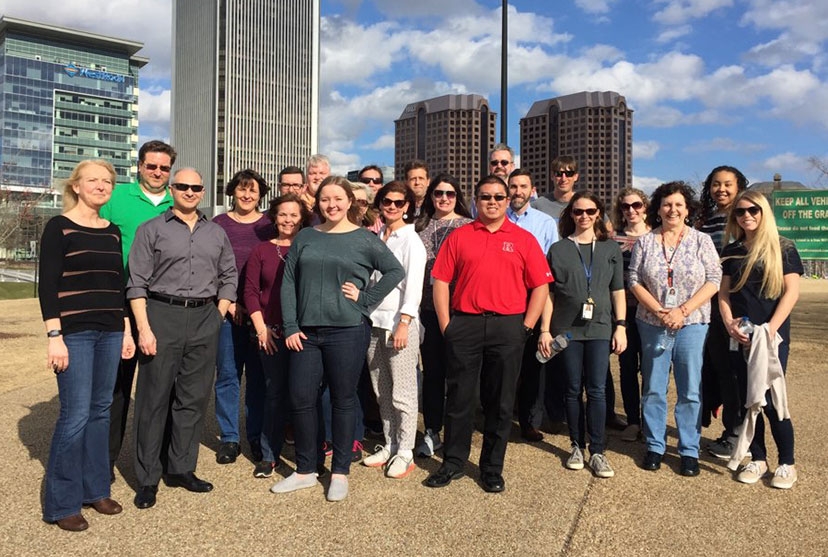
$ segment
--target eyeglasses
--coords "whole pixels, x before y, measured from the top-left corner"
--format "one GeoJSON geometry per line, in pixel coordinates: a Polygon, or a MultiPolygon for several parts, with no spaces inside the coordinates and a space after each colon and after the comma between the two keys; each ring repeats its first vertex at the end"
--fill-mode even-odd
{"type": "Polygon", "coordinates": [[[631,203],[621,203],[621,207],[622,211],[628,211],[631,209],[637,211],[641,210],[644,206],[643,202],[638,201],[631,203]]]}
{"type": "Polygon", "coordinates": [[[367,185],[372,183],[375,184],[381,184],[382,182],[382,178],[378,177],[361,177],[360,176],[359,181],[360,182],[367,185]]]}
{"type": "Polygon", "coordinates": [[[555,176],[560,178],[564,176],[569,177],[573,177],[578,172],[575,170],[561,170],[555,172],[555,176]]]}
{"type": "Polygon", "coordinates": [[[504,194],[496,194],[482,193],[477,196],[478,201],[489,201],[493,199],[497,202],[502,202],[509,198],[504,194]]]}
{"type": "Polygon", "coordinates": [[[288,183],[280,183],[279,186],[280,188],[290,190],[298,190],[305,186],[304,185],[303,183],[296,184],[288,183]]]}
{"type": "Polygon", "coordinates": [[[450,200],[456,198],[456,192],[453,190],[434,190],[432,194],[435,198],[440,198],[445,197],[450,200]]]}
{"type": "Polygon", "coordinates": [[[393,200],[387,197],[382,199],[381,203],[383,207],[389,207],[393,205],[398,209],[402,209],[408,201],[404,200],[393,200]]]}
{"type": "Polygon", "coordinates": [[[182,192],[186,192],[188,189],[191,190],[195,193],[199,193],[203,191],[204,187],[203,185],[182,183],[175,183],[171,185],[176,191],[182,192]]]}
{"type": "Polygon", "coordinates": [[[599,212],[597,208],[579,209],[581,208],[573,208],[571,211],[572,215],[576,217],[582,216],[585,212],[589,216],[595,216],[599,212]]]}
{"type": "Polygon", "coordinates": [[[744,217],[747,212],[752,216],[756,216],[762,212],[762,208],[755,205],[747,207],[740,207],[734,208],[734,213],[737,218],[744,217]]]}
{"type": "Polygon", "coordinates": [[[502,159],[500,160],[494,160],[490,161],[490,165],[494,167],[501,166],[506,167],[510,165],[512,161],[502,159]]]}
{"type": "Polygon", "coordinates": [[[367,200],[363,199],[355,199],[355,203],[361,208],[367,208],[369,204],[367,200]]]}
{"type": "Polygon", "coordinates": [[[169,173],[171,170],[171,166],[167,165],[160,165],[149,163],[144,163],[144,168],[150,171],[154,171],[159,168],[163,173],[169,173]]]}

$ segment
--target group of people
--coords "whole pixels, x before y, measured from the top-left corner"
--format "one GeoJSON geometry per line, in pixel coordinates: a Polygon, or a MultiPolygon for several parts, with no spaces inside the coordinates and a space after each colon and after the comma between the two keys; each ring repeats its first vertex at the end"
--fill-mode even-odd
{"type": "Polygon", "coordinates": [[[269,478],[280,468],[283,445],[295,442],[295,470],[269,488],[278,494],[317,486],[331,454],[328,501],[347,498],[349,465],[357,461],[398,480],[412,473],[415,456],[430,457],[443,450],[443,463],[424,483],[438,489],[462,477],[470,453],[477,393],[484,417],[479,481],[486,492],[504,491],[503,467],[515,406],[524,439],[539,442],[544,415],[567,426],[572,449],[564,467],[577,471],[587,464],[598,478],[615,475],[606,453],[606,425],[617,425],[609,354],[619,355],[625,441],[643,438],[648,449],[641,467],[658,470],[666,450],[667,384],[672,367],[678,394],[675,412],[682,475],[697,476],[703,415],[722,403],[725,431],[710,452],[736,461],[750,449],[751,461],[738,472],[737,480],[753,484],[768,473],[761,407],[769,418],[780,459],[771,484],[785,489],[796,481],[791,420],[778,383],[788,361],[790,315],[797,298],[802,264],[792,243],[778,236],[769,204],[732,166],[715,168],[703,187],[701,218],[693,189],[683,182],[664,183],[651,196],[631,187],[620,192],[608,214],[603,201],[591,191],[576,191],[578,161],[562,155],[552,163],[553,192],[539,198],[530,172],[514,168],[514,152],[500,143],[490,154],[491,173],[474,185],[473,205],[467,208],[459,181],[448,173],[431,176],[424,160],[406,164],[403,180],[385,183],[379,166],[363,167],[356,184],[332,174],[326,157],[314,154],[303,169],[291,165],[278,173],[278,195],[261,211],[271,186],[255,170],[241,170],[225,185],[230,209],[210,220],[198,209],[206,185],[197,169],[173,170],[175,149],[155,140],[139,149],[139,181],[116,187],[113,167],[103,160],[81,161],[65,184],[63,214],[50,220],[42,237],[40,302],[49,340],[47,359],[57,378],[61,406],[46,474],[43,520],[72,531],[87,529],[83,505],[108,515],[122,512],[109,490],[123,439],[134,374],[138,366],[134,416],[136,507],[154,507],[159,481],[199,493],[214,487],[194,474],[208,399],[213,391],[220,436],[216,462],[229,465],[240,455],[240,379],[245,375],[245,431],[256,478],[269,478]],[[373,417],[381,426],[383,443],[363,459],[362,434],[373,417]],[[743,317],[758,325],[751,337],[745,332],[743,317]],[[426,427],[417,445],[418,410],[426,427]]]}

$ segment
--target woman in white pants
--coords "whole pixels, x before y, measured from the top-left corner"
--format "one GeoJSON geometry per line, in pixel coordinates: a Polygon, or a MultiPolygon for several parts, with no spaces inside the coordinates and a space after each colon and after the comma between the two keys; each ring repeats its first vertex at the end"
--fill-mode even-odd
{"type": "Polygon", "coordinates": [[[383,186],[376,194],[375,205],[381,213],[384,223],[378,235],[403,266],[406,276],[398,285],[371,313],[372,329],[368,353],[368,366],[373,387],[376,394],[383,426],[385,445],[363,460],[364,465],[370,467],[385,467],[386,476],[393,478],[404,478],[414,469],[413,452],[417,428],[418,398],[416,369],[421,335],[418,315],[427,256],[425,248],[413,224],[406,224],[413,219],[415,203],[413,192],[402,182],[394,181],[383,186]]]}

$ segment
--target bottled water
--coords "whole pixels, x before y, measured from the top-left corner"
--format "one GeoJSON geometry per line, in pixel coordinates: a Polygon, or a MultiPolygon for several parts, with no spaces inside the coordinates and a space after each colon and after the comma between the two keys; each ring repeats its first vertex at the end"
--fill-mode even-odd
{"type": "Polygon", "coordinates": [[[547,357],[542,354],[540,350],[536,351],[536,358],[539,362],[544,363],[548,362],[553,357],[565,349],[572,337],[570,332],[560,334],[554,338],[551,347],[551,354],[547,357]]]}
{"type": "Polygon", "coordinates": [[[659,337],[655,349],[656,353],[659,354],[672,350],[678,330],[666,327],[659,337]]]}
{"type": "MultiPolygon", "coordinates": [[[[739,324],[738,328],[739,332],[749,337],[753,332],[755,327],[748,317],[745,316],[741,318],[740,326],[739,324]]],[[[739,343],[735,338],[730,337],[730,351],[737,351],[739,348],[739,343]]]]}

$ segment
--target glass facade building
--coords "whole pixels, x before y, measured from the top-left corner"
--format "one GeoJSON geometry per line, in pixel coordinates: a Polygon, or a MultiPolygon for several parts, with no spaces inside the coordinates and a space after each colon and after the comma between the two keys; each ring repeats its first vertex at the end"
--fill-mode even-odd
{"type": "Polygon", "coordinates": [[[106,159],[115,166],[119,182],[132,181],[136,174],[138,114],[138,73],[149,60],[135,55],[144,44],[2,16],[0,20],[0,128],[2,135],[0,146],[0,187],[13,192],[47,190],[69,175],[76,164],[82,160],[92,158],[106,159]]]}

